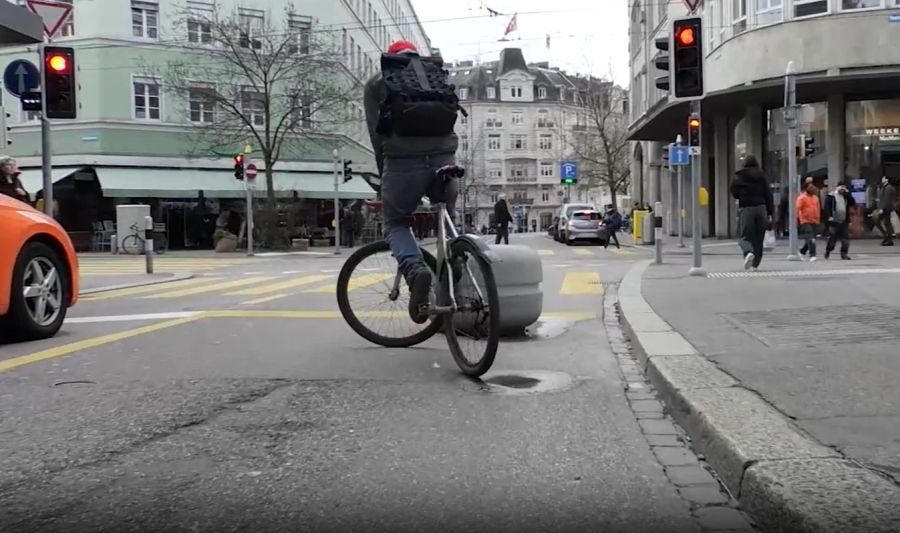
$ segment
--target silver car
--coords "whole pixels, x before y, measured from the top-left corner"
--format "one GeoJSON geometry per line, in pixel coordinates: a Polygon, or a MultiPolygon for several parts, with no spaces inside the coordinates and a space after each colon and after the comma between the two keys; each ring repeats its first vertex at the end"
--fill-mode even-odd
{"type": "Polygon", "coordinates": [[[606,230],[603,225],[603,213],[592,209],[590,210],[584,210],[574,211],[568,219],[565,235],[565,244],[570,245],[579,240],[587,240],[602,243],[606,240],[606,230]]]}
{"type": "Polygon", "coordinates": [[[567,238],[567,232],[568,224],[574,212],[579,211],[584,211],[595,210],[594,205],[582,203],[570,203],[563,205],[559,213],[558,228],[554,239],[560,242],[566,242],[567,238]]]}

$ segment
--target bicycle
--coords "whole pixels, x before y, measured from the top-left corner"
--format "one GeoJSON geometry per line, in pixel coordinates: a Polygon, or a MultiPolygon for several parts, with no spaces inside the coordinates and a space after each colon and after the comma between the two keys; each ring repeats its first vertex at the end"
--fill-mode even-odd
{"type": "MultiPolygon", "coordinates": [[[[491,265],[489,247],[476,236],[458,234],[444,202],[436,202],[438,238],[435,256],[420,246],[420,251],[436,279],[428,304],[429,320],[423,324],[415,324],[407,313],[409,291],[386,242],[382,240],[363,246],[348,258],[338,276],[336,292],[340,311],[347,324],[360,336],[375,344],[392,348],[411,347],[426,341],[443,329],[450,350],[456,363],[464,374],[475,377],[483,375],[492,366],[499,343],[499,294],[491,265]],[[350,303],[350,296],[372,288],[384,288],[387,293],[376,298],[373,310],[362,310],[350,303]],[[396,318],[403,320],[400,326],[410,328],[407,334],[395,328],[389,335],[379,332],[363,321],[396,318]],[[471,358],[464,353],[464,345],[468,339],[480,345],[477,357],[471,358]],[[474,294],[465,295],[461,284],[471,280],[474,294]],[[384,261],[384,268],[366,267],[368,260],[384,261]],[[482,287],[476,279],[475,268],[481,273],[482,287]],[[353,279],[355,273],[362,273],[359,278],[353,279]]],[[[449,166],[438,170],[435,177],[446,183],[449,179],[463,177],[465,170],[459,167],[449,166]]]]}
{"type": "MultiPolygon", "coordinates": [[[[145,249],[145,240],[142,235],[143,231],[139,227],[137,222],[130,227],[132,233],[126,236],[122,241],[122,250],[129,255],[133,253],[138,255],[143,253],[145,249]]],[[[167,251],[168,241],[164,236],[154,236],[154,252],[159,255],[163,254],[167,251]]]]}

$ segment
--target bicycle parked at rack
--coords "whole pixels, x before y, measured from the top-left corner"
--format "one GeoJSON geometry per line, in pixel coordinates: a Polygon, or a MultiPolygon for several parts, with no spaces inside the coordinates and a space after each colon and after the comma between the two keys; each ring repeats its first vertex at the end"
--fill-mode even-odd
{"type": "MultiPolygon", "coordinates": [[[[488,371],[494,361],[499,343],[499,295],[489,257],[489,247],[475,236],[459,235],[444,202],[436,202],[438,236],[435,255],[420,247],[424,259],[436,278],[429,301],[429,322],[415,325],[408,313],[409,290],[387,243],[382,240],[364,246],[351,255],[343,266],[337,281],[337,299],[342,316],[354,331],[371,342],[386,347],[410,347],[424,342],[443,329],[452,356],[463,373],[470,376],[479,376],[488,371]],[[373,293],[370,302],[351,303],[351,298],[373,293]],[[387,327],[379,328],[385,322],[387,327]]],[[[465,170],[455,165],[438,169],[436,176],[445,185],[451,179],[463,177],[465,170]]]]}
{"type": "MultiPolygon", "coordinates": [[[[122,250],[127,254],[135,254],[139,255],[145,252],[145,240],[143,236],[144,231],[140,229],[138,224],[136,223],[129,227],[132,233],[126,236],[122,241],[122,250]]],[[[155,234],[153,240],[154,248],[154,252],[159,255],[163,254],[167,251],[168,241],[165,236],[155,234]]]]}

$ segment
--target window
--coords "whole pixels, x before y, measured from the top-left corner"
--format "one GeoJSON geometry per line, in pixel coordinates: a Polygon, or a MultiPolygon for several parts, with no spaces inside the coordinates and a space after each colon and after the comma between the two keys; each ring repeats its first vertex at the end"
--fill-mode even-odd
{"type": "Polygon", "coordinates": [[[294,96],[293,114],[292,119],[296,128],[303,129],[312,129],[312,109],[311,98],[309,92],[301,89],[295,91],[294,96]]]}
{"type": "Polygon", "coordinates": [[[747,27],[747,0],[733,0],[733,9],[732,13],[733,17],[733,22],[732,26],[735,34],[743,32],[747,27]]]}
{"type": "MultiPolygon", "coordinates": [[[[842,9],[847,10],[861,9],[874,8],[881,7],[881,0],[842,0],[842,9]]],[[[897,3],[895,0],[895,4],[897,3]]]]}
{"type": "Polygon", "coordinates": [[[458,96],[460,100],[464,100],[468,99],[468,89],[467,87],[463,87],[458,89],[459,93],[458,96]]]}
{"type": "Polygon", "coordinates": [[[828,10],[828,0],[794,0],[794,17],[800,17],[811,16],[826,13],[828,10]]]}
{"type": "Polygon", "coordinates": [[[486,120],[485,126],[488,128],[499,128],[503,125],[502,121],[497,116],[497,109],[488,109],[488,117],[486,120]]]}
{"type": "MultiPolygon", "coordinates": [[[[540,162],[540,177],[553,177],[554,173],[554,164],[551,162],[540,162]]],[[[546,199],[543,201],[547,201],[546,199]]]]}
{"type": "Polygon", "coordinates": [[[538,88],[538,95],[539,99],[546,99],[547,97],[547,88],[543,86],[542,86],[538,88]]]}
{"type": "Polygon", "coordinates": [[[524,116],[522,111],[512,111],[512,124],[515,125],[520,125],[524,123],[524,116]]]}
{"type": "Polygon", "coordinates": [[[542,134],[539,138],[539,149],[544,150],[551,150],[553,145],[552,139],[552,135],[542,134]]]}
{"type": "Polygon", "coordinates": [[[468,125],[468,116],[463,114],[460,114],[459,123],[462,127],[468,125]]]}
{"type": "Polygon", "coordinates": [[[510,87],[510,97],[515,98],[521,98],[523,93],[522,92],[522,87],[518,86],[512,86],[514,87],[510,87]]]}
{"type": "Polygon", "coordinates": [[[466,153],[469,151],[469,140],[467,136],[461,136],[459,140],[459,145],[461,152],[466,153]]]}
{"type": "Polygon", "coordinates": [[[255,127],[261,127],[265,125],[265,98],[263,94],[256,92],[251,89],[244,89],[241,93],[241,108],[248,121],[255,127]]]}
{"type": "Polygon", "coordinates": [[[488,150],[492,150],[496,151],[501,149],[501,134],[488,134],[488,150]]]}
{"type": "Polygon", "coordinates": [[[288,30],[296,41],[296,52],[305,55],[310,53],[311,27],[312,18],[298,15],[290,15],[288,21],[288,30]]]}
{"type": "Polygon", "coordinates": [[[133,36],[141,38],[154,39],[158,39],[158,6],[155,2],[132,0],[132,16],[133,36]]]}
{"type": "Polygon", "coordinates": [[[495,99],[496,97],[496,91],[495,87],[492,86],[487,88],[487,98],[490,99],[495,99]]]}
{"type": "Polygon", "coordinates": [[[139,120],[160,120],[160,88],[159,84],[156,80],[148,79],[136,79],[133,83],[134,105],[134,117],[139,120]]]}
{"type": "Polygon", "coordinates": [[[502,167],[502,163],[498,161],[490,161],[488,168],[488,178],[492,180],[502,180],[503,176],[502,167]]]}
{"type": "Polygon", "coordinates": [[[206,44],[210,42],[212,38],[211,31],[211,22],[213,15],[213,4],[204,2],[188,1],[189,17],[187,23],[187,34],[189,42],[194,43],[206,44]]]}
{"type": "Polygon", "coordinates": [[[548,110],[544,109],[538,110],[538,122],[537,124],[539,128],[549,128],[554,127],[555,124],[550,120],[548,110]]]}
{"type": "Polygon", "coordinates": [[[496,192],[492,192],[490,195],[491,201],[492,203],[496,203],[499,199],[499,193],[496,192]]]}
{"type": "Polygon", "coordinates": [[[566,90],[564,87],[560,87],[559,89],[560,93],[560,98],[559,96],[560,101],[565,101],[566,97],[566,90]]]}
{"type": "Polygon", "coordinates": [[[781,22],[783,18],[783,0],[756,0],[757,24],[761,26],[781,22]]]}
{"type": "Polygon", "coordinates": [[[527,164],[523,163],[511,163],[510,166],[510,182],[525,182],[529,181],[527,164]]]}
{"type": "Polygon", "coordinates": [[[203,85],[201,86],[191,87],[189,91],[189,101],[190,121],[196,123],[214,123],[215,95],[215,88],[210,85],[203,85]]]}
{"type": "Polygon", "coordinates": [[[527,150],[527,137],[528,136],[524,135],[515,134],[510,136],[510,150],[527,150]]]}
{"type": "Polygon", "coordinates": [[[264,12],[259,10],[254,10],[241,8],[239,11],[238,23],[242,33],[241,38],[240,45],[245,48],[261,49],[262,43],[256,38],[263,33],[264,27],[264,12]]]}

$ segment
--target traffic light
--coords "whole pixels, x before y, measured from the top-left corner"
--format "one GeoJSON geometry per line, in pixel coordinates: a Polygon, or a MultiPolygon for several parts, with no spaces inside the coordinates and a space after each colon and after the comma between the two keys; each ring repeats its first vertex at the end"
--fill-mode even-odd
{"type": "Polygon", "coordinates": [[[699,147],[701,138],[701,120],[699,115],[692,114],[688,121],[688,146],[695,147],[699,147]]]}
{"type": "Polygon", "coordinates": [[[75,67],[75,53],[73,48],[65,47],[54,47],[48,46],[44,48],[43,70],[43,85],[45,92],[45,102],[44,117],[51,119],[75,119],[77,114],[75,67]]]}
{"type": "Polygon", "coordinates": [[[704,94],[704,82],[703,63],[704,65],[702,26],[700,17],[692,17],[674,21],[673,34],[674,49],[672,56],[672,66],[674,82],[674,98],[702,98],[704,94]]]}
{"type": "Polygon", "coordinates": [[[670,168],[670,145],[664,145],[661,152],[662,166],[665,168],[670,168]]]}
{"type": "Polygon", "coordinates": [[[0,148],[7,146],[12,144],[12,140],[9,137],[9,133],[11,129],[9,125],[9,119],[11,118],[11,114],[6,112],[4,108],[0,105],[0,139],[5,139],[5,142],[0,143],[0,148]]]}
{"type": "Polygon", "coordinates": [[[565,185],[572,185],[576,183],[576,179],[572,178],[564,178],[560,181],[565,185]]]}
{"type": "Polygon", "coordinates": [[[352,166],[351,168],[352,160],[343,160],[343,182],[346,183],[352,179],[352,166]]]}
{"type": "Polygon", "coordinates": [[[669,49],[670,45],[668,37],[656,38],[655,45],[659,52],[654,59],[654,64],[658,70],[663,74],[656,77],[655,82],[656,87],[666,92],[670,91],[670,62],[669,49]]]}
{"type": "Polygon", "coordinates": [[[803,153],[805,157],[808,157],[814,153],[816,149],[813,145],[815,140],[812,136],[804,136],[803,153]]]}
{"type": "Polygon", "coordinates": [[[244,154],[238,154],[234,156],[234,175],[237,180],[244,180],[244,154]]]}

